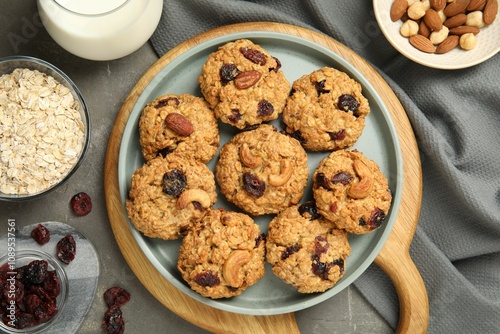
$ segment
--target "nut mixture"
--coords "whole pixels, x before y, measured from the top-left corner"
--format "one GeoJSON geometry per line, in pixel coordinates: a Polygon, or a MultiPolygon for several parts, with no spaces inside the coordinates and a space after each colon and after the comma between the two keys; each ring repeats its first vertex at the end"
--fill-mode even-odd
{"type": "Polygon", "coordinates": [[[492,24],[496,18],[498,11],[498,0],[394,0],[390,13],[391,20],[395,22],[399,20],[403,21],[400,31],[401,35],[408,38],[411,45],[423,52],[430,53],[443,54],[459,47],[464,50],[471,50],[477,45],[477,36],[482,28],[492,24]]]}
{"type": "Polygon", "coordinates": [[[24,69],[16,69],[11,74],[1,75],[0,80],[0,192],[7,194],[35,194],[43,191],[56,184],[66,176],[77,162],[84,144],[84,126],[79,110],[79,104],[74,99],[69,89],[50,76],[36,70],[24,69]]]}

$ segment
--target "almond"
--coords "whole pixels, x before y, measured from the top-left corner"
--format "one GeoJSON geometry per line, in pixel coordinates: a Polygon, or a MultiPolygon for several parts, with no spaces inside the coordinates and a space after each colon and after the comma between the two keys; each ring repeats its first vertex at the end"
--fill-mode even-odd
{"type": "Polygon", "coordinates": [[[238,89],[246,89],[254,85],[259,81],[261,77],[261,73],[255,70],[249,70],[251,71],[246,71],[241,73],[237,75],[234,81],[235,85],[238,89]]]}
{"type": "Polygon", "coordinates": [[[496,17],[498,12],[498,0],[487,0],[486,4],[483,11],[483,19],[484,23],[488,25],[492,24],[496,17]]]}
{"type": "Polygon", "coordinates": [[[177,134],[181,136],[189,136],[194,130],[192,123],[183,115],[178,113],[171,113],[166,116],[165,121],[166,126],[171,130],[177,134]]]}
{"type": "Polygon", "coordinates": [[[472,33],[476,35],[480,32],[480,29],[476,27],[468,26],[458,26],[460,27],[455,27],[450,29],[449,32],[450,35],[458,35],[460,36],[467,33],[472,33]]]}
{"type": "Polygon", "coordinates": [[[486,2],[486,0],[471,0],[469,4],[466,9],[469,12],[480,10],[483,10],[486,2]]]}
{"type": "Polygon", "coordinates": [[[427,38],[421,35],[414,35],[409,38],[409,40],[410,44],[419,50],[423,52],[429,53],[433,53],[435,52],[435,48],[431,41],[427,38]]]}
{"type": "Polygon", "coordinates": [[[432,8],[437,11],[443,10],[445,7],[447,3],[447,1],[445,0],[430,0],[430,2],[431,8],[432,8]]]}
{"type": "Polygon", "coordinates": [[[421,35],[425,37],[429,37],[431,32],[431,31],[424,21],[422,19],[419,24],[419,29],[418,33],[421,35]]]}
{"type": "Polygon", "coordinates": [[[408,5],[408,1],[406,0],[394,0],[394,1],[391,7],[390,16],[391,20],[394,22],[402,18],[402,17],[406,12],[408,5]]]}
{"type": "Polygon", "coordinates": [[[458,46],[460,37],[456,35],[450,35],[442,42],[437,46],[436,51],[437,54],[443,54],[453,49],[457,46],[458,46]]]}
{"type": "Polygon", "coordinates": [[[424,21],[429,28],[434,31],[440,31],[442,27],[442,23],[441,19],[439,15],[435,10],[431,8],[426,11],[426,13],[423,18],[424,21]]]}
{"type": "Polygon", "coordinates": [[[445,27],[452,28],[457,27],[465,24],[467,19],[467,15],[462,13],[461,13],[446,19],[444,23],[443,23],[445,27]]]}
{"type": "Polygon", "coordinates": [[[454,16],[461,13],[465,13],[466,9],[470,2],[470,0],[454,0],[456,1],[450,3],[445,7],[443,11],[446,17],[449,17],[454,16]]]}

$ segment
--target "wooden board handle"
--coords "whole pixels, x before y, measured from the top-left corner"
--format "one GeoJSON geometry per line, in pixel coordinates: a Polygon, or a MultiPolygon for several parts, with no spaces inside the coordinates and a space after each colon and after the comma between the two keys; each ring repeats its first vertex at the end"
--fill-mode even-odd
{"type": "Polygon", "coordinates": [[[395,287],[398,295],[400,311],[399,321],[396,333],[426,333],[428,324],[429,312],[428,300],[425,286],[422,278],[407,249],[392,247],[392,249],[380,252],[375,262],[389,276],[395,287]]]}

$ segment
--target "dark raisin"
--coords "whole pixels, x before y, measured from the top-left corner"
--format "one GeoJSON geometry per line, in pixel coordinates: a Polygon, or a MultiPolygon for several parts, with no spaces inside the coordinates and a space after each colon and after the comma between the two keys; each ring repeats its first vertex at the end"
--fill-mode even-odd
{"type": "Polygon", "coordinates": [[[320,172],[318,173],[317,174],[315,180],[318,187],[321,187],[326,189],[329,190],[331,189],[328,179],[325,175],[325,174],[320,172]]]}
{"type": "Polygon", "coordinates": [[[293,138],[300,142],[301,144],[305,144],[307,142],[306,139],[304,139],[300,131],[298,130],[290,134],[289,135],[293,138]]]}
{"type": "Polygon", "coordinates": [[[47,273],[48,265],[47,261],[41,260],[35,260],[26,265],[24,272],[24,277],[26,284],[24,285],[37,285],[42,283],[47,273]]]}
{"type": "Polygon", "coordinates": [[[90,196],[84,192],[80,192],[72,197],[70,201],[70,206],[74,213],[78,216],[84,216],[91,212],[92,208],[92,202],[90,196]]]}
{"type": "MultiPolygon", "coordinates": [[[[18,312],[20,313],[16,314],[15,321],[15,326],[13,326],[17,329],[22,329],[33,326],[37,324],[32,314],[27,313],[23,312],[18,312]]],[[[9,324],[9,321],[4,323],[9,324]]]]}
{"type": "Polygon", "coordinates": [[[357,116],[356,111],[357,111],[359,107],[359,103],[354,96],[353,96],[349,94],[344,94],[339,96],[337,104],[338,108],[347,112],[348,111],[352,111],[356,114],[354,115],[357,116]]]}
{"type": "Polygon", "coordinates": [[[319,95],[330,92],[330,90],[326,90],[325,87],[326,80],[323,80],[315,83],[315,87],[319,95]]]}
{"type": "Polygon", "coordinates": [[[282,65],[280,60],[278,58],[274,57],[272,57],[276,62],[276,67],[269,68],[269,72],[270,71],[278,72],[282,65]]]}
{"type": "Polygon", "coordinates": [[[306,213],[311,221],[312,220],[319,219],[321,216],[318,212],[316,205],[314,202],[308,202],[299,206],[298,210],[301,215],[305,217],[306,213]]]}
{"type": "Polygon", "coordinates": [[[329,271],[332,265],[333,264],[329,263],[320,262],[320,257],[316,254],[312,256],[312,272],[319,277],[325,280],[327,280],[329,271]]]}
{"type": "Polygon", "coordinates": [[[220,283],[220,278],[219,278],[217,273],[213,273],[212,271],[208,271],[206,272],[201,273],[197,274],[194,278],[194,281],[199,285],[205,287],[209,287],[218,286],[220,283]]]}
{"type": "Polygon", "coordinates": [[[168,97],[168,98],[160,100],[155,106],[156,110],[157,109],[167,106],[178,106],[180,102],[178,98],[174,97],[168,97]]]}
{"type": "Polygon", "coordinates": [[[46,276],[42,284],[42,288],[44,289],[49,296],[54,298],[58,296],[60,292],[60,283],[59,279],[55,270],[51,271],[47,271],[47,272],[46,276]]]}
{"type": "Polygon", "coordinates": [[[239,288],[237,287],[227,286],[227,289],[231,291],[231,292],[235,292],[238,291],[239,288]]]}
{"type": "Polygon", "coordinates": [[[76,243],[72,235],[68,234],[60,240],[59,241],[56,246],[56,254],[60,261],[61,261],[66,264],[68,264],[74,260],[76,253],[76,243]]]}
{"type": "Polygon", "coordinates": [[[258,50],[254,49],[241,47],[240,51],[244,57],[254,63],[262,66],[266,64],[266,58],[264,54],[258,50]]]}
{"type": "Polygon", "coordinates": [[[284,252],[283,252],[281,256],[281,260],[285,260],[293,254],[299,251],[300,249],[298,245],[294,245],[286,248],[284,252]]]}
{"type": "Polygon", "coordinates": [[[384,221],[386,217],[386,215],[381,209],[377,208],[372,212],[369,222],[368,220],[368,224],[371,228],[375,229],[381,226],[381,225],[384,221]]]}
{"type": "Polygon", "coordinates": [[[338,259],[332,262],[333,265],[337,265],[340,269],[340,274],[342,274],[343,273],[345,268],[344,264],[344,260],[342,259],[338,259]]]}
{"type": "Polygon", "coordinates": [[[230,115],[227,117],[230,122],[233,123],[237,123],[241,120],[242,116],[238,109],[232,109],[231,111],[231,115],[230,115]]]}
{"type": "Polygon", "coordinates": [[[187,178],[184,172],[178,169],[174,169],[165,173],[163,177],[163,192],[169,195],[176,197],[180,195],[184,190],[187,184],[187,178]]]}
{"type": "Polygon", "coordinates": [[[354,178],[350,173],[344,172],[340,172],[332,176],[332,180],[331,178],[333,184],[339,184],[346,185],[350,183],[354,178]]]}
{"type": "Polygon", "coordinates": [[[235,64],[223,64],[220,69],[220,77],[222,84],[226,84],[235,79],[236,77],[240,72],[235,64]]]}
{"type": "Polygon", "coordinates": [[[360,217],[358,223],[360,226],[364,226],[368,224],[367,223],[365,219],[363,218],[365,217],[360,217]]]}
{"type": "Polygon", "coordinates": [[[120,307],[116,305],[111,305],[105,313],[104,317],[104,321],[102,322],[102,326],[105,330],[105,334],[120,334],[124,333],[125,324],[120,307]]]}
{"type": "Polygon", "coordinates": [[[346,129],[343,129],[336,132],[328,132],[328,134],[333,141],[339,140],[343,140],[346,138],[347,134],[345,130],[346,129]]]}
{"type": "Polygon", "coordinates": [[[274,112],[274,108],[272,104],[269,101],[265,100],[261,100],[258,104],[257,114],[261,116],[268,116],[273,114],[274,112]]]}
{"type": "Polygon", "coordinates": [[[262,242],[265,242],[266,238],[266,237],[265,233],[260,233],[262,234],[259,234],[255,240],[255,247],[253,248],[258,248],[262,242]]]}
{"type": "Polygon", "coordinates": [[[248,172],[247,172],[243,174],[243,184],[245,188],[246,191],[253,196],[258,198],[260,197],[264,194],[265,190],[266,187],[264,182],[260,180],[257,176],[248,172]]]}
{"type": "Polygon", "coordinates": [[[41,224],[39,224],[31,231],[31,236],[35,242],[36,242],[40,245],[43,245],[47,243],[50,239],[50,232],[46,227],[41,224]]]}
{"type": "Polygon", "coordinates": [[[28,313],[33,314],[39,309],[40,309],[43,303],[43,302],[37,294],[33,293],[28,295],[27,295],[25,299],[25,307],[28,312],[28,313]]]}
{"type": "Polygon", "coordinates": [[[124,289],[123,288],[118,286],[114,286],[114,287],[109,288],[105,291],[103,295],[106,305],[109,307],[113,305],[116,305],[120,307],[124,305],[129,302],[131,297],[129,293],[124,289]]]}
{"type": "Polygon", "coordinates": [[[169,147],[165,147],[167,148],[164,148],[159,151],[158,150],[157,156],[160,156],[164,158],[169,154],[173,152],[174,151],[169,148],[169,147]]]}
{"type": "Polygon", "coordinates": [[[324,253],[326,253],[329,247],[329,244],[326,237],[322,236],[316,236],[315,241],[315,254],[319,256],[324,253]]]}

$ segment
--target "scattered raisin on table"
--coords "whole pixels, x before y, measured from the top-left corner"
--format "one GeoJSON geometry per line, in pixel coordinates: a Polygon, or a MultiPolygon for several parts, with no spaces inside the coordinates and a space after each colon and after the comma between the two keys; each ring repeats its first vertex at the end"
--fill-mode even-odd
{"type": "Polygon", "coordinates": [[[74,213],[78,216],[84,216],[90,213],[92,209],[92,202],[90,196],[84,192],[80,192],[72,197],[70,201],[70,206],[74,213]]]}
{"type": "Polygon", "coordinates": [[[68,264],[74,260],[76,253],[76,243],[72,235],[68,234],[60,240],[59,241],[56,246],[56,254],[60,261],[61,261],[66,264],[68,264]]]}
{"type": "Polygon", "coordinates": [[[116,305],[111,305],[105,313],[103,323],[102,321],[102,326],[105,330],[105,334],[120,334],[124,333],[125,324],[120,307],[116,305]]]}
{"type": "Polygon", "coordinates": [[[36,242],[40,245],[43,245],[50,241],[50,231],[43,225],[39,223],[31,232],[31,236],[34,240],[36,242]]]}
{"type": "Polygon", "coordinates": [[[129,302],[131,297],[129,293],[124,289],[123,288],[118,286],[114,286],[106,290],[103,295],[105,301],[108,307],[115,304],[116,305],[120,307],[124,305],[129,302]]]}

